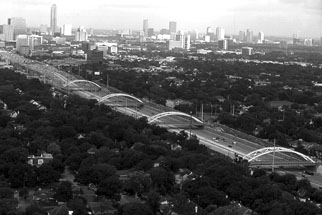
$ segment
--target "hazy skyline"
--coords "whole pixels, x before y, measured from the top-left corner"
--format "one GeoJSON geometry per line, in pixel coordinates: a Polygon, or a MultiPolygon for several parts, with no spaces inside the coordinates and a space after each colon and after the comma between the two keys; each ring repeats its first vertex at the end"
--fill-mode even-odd
{"type": "Polygon", "coordinates": [[[11,0],[9,1],[1,0],[0,17],[0,24],[6,24],[9,17],[25,17],[28,27],[39,27],[41,23],[49,26],[50,20],[50,9],[53,3],[57,5],[57,22],[59,26],[66,24],[72,24],[74,28],[81,26],[103,29],[132,29],[137,30],[142,28],[143,19],[149,19],[149,26],[158,30],[162,28],[168,28],[169,21],[177,21],[177,30],[191,30],[196,29],[200,32],[205,32],[207,26],[215,27],[219,26],[225,28],[227,34],[238,34],[239,30],[252,29],[255,36],[259,31],[263,31],[265,35],[290,36],[295,33],[298,33],[300,37],[318,37],[322,36],[322,0],[236,0],[216,1],[212,0],[184,1],[165,0],[161,1],[147,0],[120,0],[116,1],[106,0],[93,0],[89,1],[79,0],[11,0]]]}

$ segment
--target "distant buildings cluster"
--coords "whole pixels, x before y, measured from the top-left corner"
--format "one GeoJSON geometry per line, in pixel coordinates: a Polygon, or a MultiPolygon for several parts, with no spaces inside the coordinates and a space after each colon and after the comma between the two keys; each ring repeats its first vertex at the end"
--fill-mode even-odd
{"type": "MultiPolygon", "coordinates": [[[[294,45],[315,46],[318,44],[322,45],[322,36],[319,42],[310,38],[299,38],[297,34],[293,34],[292,41],[271,41],[265,38],[265,34],[261,31],[254,35],[253,30],[249,29],[239,31],[238,35],[228,35],[223,27],[207,27],[205,33],[201,33],[196,30],[190,31],[186,31],[178,30],[177,21],[169,21],[168,27],[157,31],[149,25],[149,20],[144,18],[142,28],[138,31],[133,31],[130,29],[113,32],[114,39],[104,41],[100,40],[92,39],[93,29],[87,29],[82,26],[75,28],[70,24],[65,24],[58,26],[57,18],[58,16],[58,7],[54,3],[50,8],[50,13],[49,26],[42,24],[36,29],[27,28],[25,19],[21,17],[11,17],[6,24],[0,25],[0,47],[11,46],[20,54],[32,56],[51,55],[82,55],[88,62],[95,63],[100,63],[109,54],[115,54],[121,51],[134,51],[149,50],[146,48],[152,44],[156,46],[161,43],[162,50],[184,52],[190,51],[195,49],[195,44],[209,43],[214,44],[216,51],[223,53],[230,53],[235,44],[239,44],[238,53],[248,56],[255,53],[252,47],[257,46],[273,45],[282,49],[287,49],[289,45],[294,45]]],[[[199,54],[205,54],[214,50],[213,50],[203,49],[194,50],[199,54]]]]}

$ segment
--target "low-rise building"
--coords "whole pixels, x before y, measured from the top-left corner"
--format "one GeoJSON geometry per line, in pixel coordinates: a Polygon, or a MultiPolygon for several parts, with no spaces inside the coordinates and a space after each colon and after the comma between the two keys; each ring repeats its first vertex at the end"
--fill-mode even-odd
{"type": "Polygon", "coordinates": [[[38,167],[53,160],[53,158],[52,154],[48,153],[43,153],[39,156],[32,155],[28,156],[28,164],[32,165],[30,166],[34,166],[38,167]]]}

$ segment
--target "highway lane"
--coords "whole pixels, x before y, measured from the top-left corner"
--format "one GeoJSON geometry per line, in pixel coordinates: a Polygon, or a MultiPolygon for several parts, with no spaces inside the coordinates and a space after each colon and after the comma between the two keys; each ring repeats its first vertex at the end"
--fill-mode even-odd
{"type": "MultiPolygon", "coordinates": [[[[263,147],[256,143],[243,139],[237,137],[233,135],[226,133],[220,132],[213,128],[209,126],[205,125],[204,129],[198,130],[193,130],[193,134],[194,134],[203,140],[207,139],[207,145],[211,144],[220,145],[225,148],[231,148],[226,150],[228,152],[232,150],[238,154],[243,156],[249,153],[263,147]],[[214,141],[214,137],[218,137],[218,140],[214,141]],[[234,141],[237,144],[233,144],[234,141]]],[[[25,67],[38,72],[48,79],[53,84],[57,84],[57,87],[62,87],[66,85],[70,81],[78,79],[72,75],[66,72],[61,71],[54,67],[46,64],[35,61],[31,62],[23,57],[12,53],[6,52],[0,52],[0,55],[5,56],[5,58],[9,60],[19,64],[25,67]]],[[[174,111],[170,108],[166,107],[151,102],[146,104],[141,110],[129,111],[132,109],[128,107],[118,107],[117,110],[124,113],[127,113],[132,116],[144,116],[149,117],[162,112],[167,111],[174,111]]],[[[102,90],[102,92],[94,92],[80,91],[76,93],[88,99],[98,99],[106,95],[111,91],[108,90],[102,90]]],[[[187,123],[188,126],[190,123],[190,118],[186,118],[179,116],[170,116],[159,120],[171,124],[176,124],[174,123],[182,124],[187,123]]],[[[127,103],[127,99],[118,98],[124,102],[122,103],[127,103]]],[[[106,103],[113,102],[113,98],[104,102],[106,103]]],[[[102,89],[106,89],[103,86],[102,89]]],[[[76,84],[73,86],[77,86],[76,84]]]]}
{"type": "MultiPolygon", "coordinates": [[[[201,143],[216,151],[229,156],[233,158],[234,152],[240,155],[244,155],[250,152],[263,147],[260,144],[243,139],[227,133],[223,133],[207,125],[201,130],[192,130],[192,134],[196,135],[199,139],[201,143]],[[219,141],[214,141],[213,137],[218,137],[219,141]],[[237,142],[235,146],[233,140],[237,142]]],[[[38,72],[43,75],[44,79],[54,86],[61,87],[65,85],[69,81],[79,79],[70,74],[62,71],[61,71],[54,67],[41,63],[33,62],[18,55],[6,52],[0,51],[0,55],[6,59],[30,69],[38,72]]],[[[144,107],[139,111],[129,107],[113,107],[118,111],[137,118],[143,116],[148,117],[165,111],[169,111],[172,109],[152,103],[146,103],[144,107]]],[[[76,93],[86,98],[93,98],[98,99],[111,92],[103,87],[102,92],[91,92],[81,91],[76,93]]],[[[177,116],[170,117],[170,122],[187,123],[188,126],[191,120],[189,119],[177,116]]],[[[312,177],[312,182],[322,187],[322,180],[318,178],[312,177]]],[[[183,129],[172,129],[172,131],[180,132],[183,129]]],[[[271,155],[261,158],[264,159],[271,159],[271,155]]],[[[113,102],[113,99],[105,102],[113,102]]],[[[185,129],[188,133],[189,133],[189,129],[185,129]]],[[[167,121],[166,117],[163,121],[167,121]]]]}

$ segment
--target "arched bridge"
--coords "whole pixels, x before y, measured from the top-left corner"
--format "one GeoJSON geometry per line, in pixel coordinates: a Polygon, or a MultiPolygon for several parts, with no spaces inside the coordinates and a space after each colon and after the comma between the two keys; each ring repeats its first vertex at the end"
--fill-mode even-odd
{"type": "Polygon", "coordinates": [[[170,112],[163,112],[155,115],[148,118],[148,122],[151,123],[159,119],[160,118],[168,116],[176,115],[177,116],[185,116],[190,118],[194,120],[199,123],[204,124],[202,123],[204,122],[199,119],[195,117],[185,113],[181,112],[172,111],[170,112]]]}
{"type": "Polygon", "coordinates": [[[103,102],[108,99],[115,97],[127,97],[135,100],[139,102],[139,103],[143,103],[143,101],[136,97],[128,94],[122,93],[111,93],[113,94],[109,94],[99,99],[99,102],[103,102]]]}
{"type": "Polygon", "coordinates": [[[91,84],[95,86],[100,89],[101,89],[101,86],[94,82],[87,80],[72,80],[74,81],[67,82],[67,84],[63,87],[68,87],[72,86],[75,87],[72,85],[79,83],[86,83],[91,84]]]}
{"type": "Polygon", "coordinates": [[[279,153],[291,153],[299,156],[304,159],[302,161],[298,160],[290,161],[278,159],[276,159],[275,164],[275,165],[280,166],[301,166],[299,165],[306,166],[314,166],[316,163],[313,159],[308,156],[294,150],[282,147],[265,147],[267,148],[262,148],[249,153],[242,158],[249,161],[247,162],[250,162],[250,166],[270,166],[272,165],[272,161],[263,161],[256,159],[262,156],[276,152],[279,153]]]}

